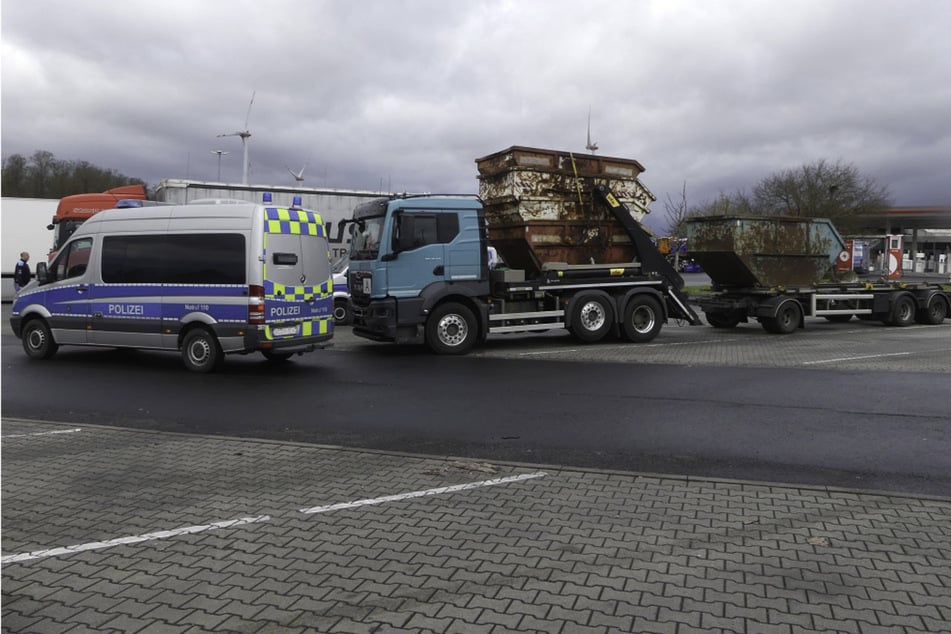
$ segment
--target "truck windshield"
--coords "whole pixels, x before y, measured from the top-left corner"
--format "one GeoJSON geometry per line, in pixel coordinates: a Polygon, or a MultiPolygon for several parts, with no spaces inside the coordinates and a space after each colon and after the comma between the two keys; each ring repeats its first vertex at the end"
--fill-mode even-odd
{"type": "Polygon", "coordinates": [[[61,220],[60,222],[56,223],[54,229],[53,250],[56,251],[64,244],[79,227],[82,224],[83,220],[61,220]]]}
{"type": "Polygon", "coordinates": [[[379,253],[379,243],[385,216],[372,216],[360,219],[354,226],[354,233],[352,237],[350,257],[351,260],[375,260],[379,253]]]}

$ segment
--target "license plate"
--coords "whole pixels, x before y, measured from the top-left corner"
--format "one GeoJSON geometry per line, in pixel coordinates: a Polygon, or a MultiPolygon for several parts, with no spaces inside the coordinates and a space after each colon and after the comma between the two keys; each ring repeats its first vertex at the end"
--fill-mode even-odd
{"type": "Polygon", "coordinates": [[[362,281],[362,286],[363,294],[367,295],[371,295],[372,278],[368,277],[364,277],[362,281]]]}
{"type": "Polygon", "coordinates": [[[272,335],[275,337],[279,337],[292,336],[297,334],[298,329],[296,325],[294,326],[290,326],[278,327],[272,328],[272,335]]]}

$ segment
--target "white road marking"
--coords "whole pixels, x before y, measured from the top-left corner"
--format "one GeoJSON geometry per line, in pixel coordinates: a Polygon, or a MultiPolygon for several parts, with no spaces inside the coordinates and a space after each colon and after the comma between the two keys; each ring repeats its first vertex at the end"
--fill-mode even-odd
{"type": "MultiPolygon", "coordinates": [[[[181,535],[192,534],[244,525],[271,521],[271,516],[263,515],[222,521],[204,525],[188,526],[180,528],[75,545],[16,554],[0,557],[0,565],[72,554],[80,552],[171,538],[181,535]]],[[[313,514],[422,497],[449,493],[522,481],[546,476],[545,471],[525,474],[424,490],[305,509],[300,509],[300,513],[313,514]]]]}
{"type": "Polygon", "coordinates": [[[849,361],[890,357],[915,355],[919,355],[928,352],[945,352],[951,350],[951,348],[942,348],[925,351],[909,351],[890,353],[881,353],[838,358],[803,362],[802,365],[811,365],[849,361]]]}
{"type": "Polygon", "coordinates": [[[6,564],[71,554],[79,552],[108,548],[114,546],[125,545],[170,538],[181,535],[198,533],[260,522],[266,522],[270,520],[270,516],[266,516],[250,517],[222,521],[210,524],[184,527],[140,535],[123,537],[109,540],[17,554],[0,557],[0,564],[6,564]]]}
{"type": "Polygon", "coordinates": [[[27,437],[36,436],[41,436],[59,434],[64,434],[82,432],[81,428],[52,431],[22,434],[17,434],[0,436],[2,439],[27,437]]]}
{"type": "Polygon", "coordinates": [[[337,510],[357,508],[364,506],[381,504],[390,502],[449,493],[522,481],[547,476],[544,471],[513,476],[430,489],[369,499],[360,500],[310,508],[300,509],[300,513],[309,514],[323,513],[337,510]]]}

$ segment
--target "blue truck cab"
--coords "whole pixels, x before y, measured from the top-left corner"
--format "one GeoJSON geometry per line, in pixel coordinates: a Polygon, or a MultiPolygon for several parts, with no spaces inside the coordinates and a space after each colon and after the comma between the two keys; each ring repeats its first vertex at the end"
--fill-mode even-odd
{"type": "Polygon", "coordinates": [[[489,295],[489,267],[483,207],[478,198],[465,196],[414,196],[370,201],[355,208],[349,272],[354,334],[374,340],[402,343],[434,343],[426,332],[427,324],[438,324],[452,342],[454,334],[464,346],[457,351],[463,352],[485,334],[476,324],[484,322],[485,304],[482,299],[489,295]],[[447,319],[436,323],[430,319],[434,310],[445,310],[448,303],[447,319]],[[461,317],[453,317],[459,310],[463,313],[461,317]]]}

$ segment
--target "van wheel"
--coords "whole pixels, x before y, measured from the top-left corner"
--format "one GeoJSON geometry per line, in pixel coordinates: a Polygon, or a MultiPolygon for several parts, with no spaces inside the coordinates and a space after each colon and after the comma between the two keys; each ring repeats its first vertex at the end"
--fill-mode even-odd
{"type": "Polygon", "coordinates": [[[351,322],[351,312],[349,302],[344,299],[340,299],[334,301],[333,316],[335,325],[349,325],[351,322]]]}
{"type": "Polygon", "coordinates": [[[53,340],[50,329],[42,319],[32,319],[24,326],[22,334],[22,344],[25,352],[31,359],[47,359],[53,356],[58,349],[58,344],[53,340]]]}
{"type": "Polygon", "coordinates": [[[223,354],[215,337],[209,332],[203,328],[196,328],[185,335],[181,350],[183,361],[188,370],[199,373],[209,373],[219,366],[223,359],[223,354]]]}
{"type": "Polygon", "coordinates": [[[948,303],[940,295],[933,295],[925,309],[916,311],[916,321],[922,324],[935,325],[942,324],[948,313],[948,303]]]}
{"type": "Polygon", "coordinates": [[[478,333],[478,326],[475,316],[469,308],[461,304],[451,302],[438,306],[431,314],[426,323],[426,342],[432,351],[438,354],[461,355],[467,353],[475,344],[478,333]]]}
{"type": "Polygon", "coordinates": [[[660,305],[654,298],[647,296],[635,296],[630,299],[625,308],[624,314],[623,331],[626,338],[631,342],[640,343],[651,341],[658,335],[663,326],[663,315],[660,305]]]}
{"type": "Polygon", "coordinates": [[[573,307],[570,322],[574,335],[580,340],[587,343],[593,343],[601,340],[606,336],[611,326],[612,321],[611,317],[612,312],[607,299],[598,295],[586,295],[578,298],[573,307]]]}
{"type": "Polygon", "coordinates": [[[915,321],[916,307],[914,299],[909,295],[902,295],[895,300],[887,322],[888,325],[903,327],[911,325],[915,321]]]}

